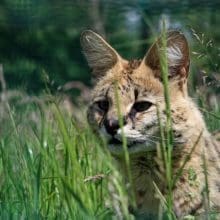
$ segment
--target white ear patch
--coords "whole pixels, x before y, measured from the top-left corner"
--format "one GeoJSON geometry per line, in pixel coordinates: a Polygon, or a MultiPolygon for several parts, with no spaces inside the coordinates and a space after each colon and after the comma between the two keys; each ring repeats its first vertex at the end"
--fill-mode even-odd
{"type": "Polygon", "coordinates": [[[179,47],[175,45],[168,47],[167,50],[167,57],[169,64],[169,66],[176,66],[180,65],[183,57],[183,55],[179,47]]]}

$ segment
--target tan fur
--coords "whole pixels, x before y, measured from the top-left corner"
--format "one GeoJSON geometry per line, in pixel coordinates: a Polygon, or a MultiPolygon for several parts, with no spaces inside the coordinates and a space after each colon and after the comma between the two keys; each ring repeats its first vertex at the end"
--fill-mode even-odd
{"type": "MultiPolygon", "coordinates": [[[[108,133],[105,124],[106,120],[111,124],[112,121],[118,120],[118,96],[119,100],[119,109],[126,122],[123,127],[123,133],[127,139],[131,162],[131,171],[134,183],[137,206],[140,213],[157,215],[160,204],[160,200],[156,192],[154,182],[162,194],[166,197],[167,193],[167,188],[164,165],[158,149],[160,140],[157,111],[158,108],[163,125],[166,119],[164,95],[164,89],[161,78],[160,63],[161,39],[159,39],[151,48],[142,61],[133,60],[129,62],[123,59],[114,51],[113,59],[117,58],[117,62],[103,61],[107,63],[107,68],[98,68],[99,64],[98,59],[95,68],[100,70],[100,78],[95,86],[88,112],[88,120],[95,131],[104,136],[107,140],[116,139],[119,143],[114,145],[109,142],[109,148],[120,164],[121,170],[125,172],[124,164],[121,158],[123,151],[120,141],[122,141],[122,129],[118,127],[114,136],[108,133]],[[150,108],[138,113],[137,110],[133,116],[134,104],[140,101],[146,101],[152,104],[150,108]],[[101,110],[98,103],[102,100],[108,101],[108,107],[106,111],[101,110]]],[[[202,214],[207,207],[207,196],[204,190],[205,186],[204,161],[207,167],[210,205],[210,209],[220,211],[220,168],[219,164],[220,148],[219,143],[217,143],[207,130],[202,116],[195,104],[192,101],[187,92],[187,80],[189,65],[189,51],[186,39],[183,34],[176,31],[168,32],[167,45],[167,53],[169,69],[169,88],[172,118],[172,126],[174,137],[173,158],[173,179],[175,177],[187,157],[191,154],[183,170],[183,172],[173,189],[173,205],[175,214],[179,217],[189,214],[202,214]]],[[[87,57],[96,55],[91,53],[97,49],[90,49],[90,51],[84,51],[87,57]]],[[[103,39],[101,39],[102,43],[105,42],[104,47],[111,48],[103,39]]],[[[89,32],[92,39],[93,32],[89,32]]],[[[101,66],[103,67],[103,63],[100,59],[101,66]]],[[[94,35],[97,40],[97,33],[94,35]]]]}

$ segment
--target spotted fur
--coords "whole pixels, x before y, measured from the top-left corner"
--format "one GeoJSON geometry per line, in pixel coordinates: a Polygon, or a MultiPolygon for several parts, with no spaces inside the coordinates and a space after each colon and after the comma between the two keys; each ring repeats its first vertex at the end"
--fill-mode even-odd
{"type": "MultiPolygon", "coordinates": [[[[164,88],[162,82],[160,67],[160,54],[163,49],[160,37],[149,50],[143,60],[136,60],[128,61],[124,59],[103,39],[98,35],[91,31],[87,31],[82,34],[81,40],[84,53],[95,75],[97,83],[94,88],[90,104],[88,110],[88,121],[94,130],[101,135],[105,137],[109,144],[109,149],[115,157],[119,163],[122,171],[125,172],[125,166],[121,157],[123,153],[122,143],[122,133],[126,137],[131,160],[131,171],[134,183],[138,211],[140,215],[157,215],[161,201],[158,196],[155,184],[165,198],[167,194],[167,187],[163,159],[159,150],[160,136],[158,120],[158,110],[161,123],[164,124],[166,119],[166,114],[164,96],[164,88]],[[124,123],[122,128],[117,124],[119,120],[119,110],[124,123]],[[90,45],[88,38],[93,42],[90,45]]],[[[188,95],[187,90],[187,78],[189,71],[189,50],[187,41],[183,34],[177,31],[172,31],[167,33],[167,46],[166,50],[168,62],[169,74],[169,88],[172,118],[172,124],[174,139],[174,144],[172,156],[173,160],[173,179],[186,159],[187,162],[173,189],[173,210],[177,217],[181,218],[185,215],[190,214],[201,214],[207,209],[220,211],[220,168],[219,164],[220,148],[219,144],[211,135],[207,130],[202,116],[197,107],[188,95]],[[205,190],[204,160],[207,168],[209,192],[209,197],[206,194],[205,190]],[[209,198],[209,208],[207,204],[207,198],[209,198]]]]}

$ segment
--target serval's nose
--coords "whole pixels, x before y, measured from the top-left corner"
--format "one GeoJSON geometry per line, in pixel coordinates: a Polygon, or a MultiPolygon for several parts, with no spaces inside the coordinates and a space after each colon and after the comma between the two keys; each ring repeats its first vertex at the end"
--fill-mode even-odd
{"type": "MultiPolygon", "coordinates": [[[[119,120],[114,118],[109,118],[111,119],[105,119],[104,124],[104,125],[106,129],[107,133],[113,136],[117,133],[117,131],[120,127],[120,125],[119,120]]],[[[123,117],[122,120],[123,120],[123,124],[124,126],[127,122],[126,121],[126,117],[123,117]]]]}

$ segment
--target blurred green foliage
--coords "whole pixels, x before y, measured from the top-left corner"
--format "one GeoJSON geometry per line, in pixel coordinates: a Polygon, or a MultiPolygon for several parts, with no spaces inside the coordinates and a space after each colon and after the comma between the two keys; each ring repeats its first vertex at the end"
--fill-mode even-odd
{"type": "Polygon", "coordinates": [[[161,22],[164,18],[169,28],[180,29],[185,33],[192,44],[192,51],[196,52],[192,54],[195,73],[202,69],[205,73],[214,72],[219,72],[219,54],[220,32],[219,28],[220,14],[220,2],[215,0],[209,1],[189,1],[185,0],[181,1],[174,0],[148,1],[141,0],[133,1],[88,0],[65,0],[61,1],[57,0],[24,0],[20,1],[16,0],[3,0],[0,6],[0,61],[3,65],[8,88],[17,88],[25,90],[30,93],[39,94],[45,87],[45,72],[48,76],[50,81],[55,89],[67,82],[74,80],[80,80],[89,86],[90,78],[89,70],[81,52],[79,40],[81,31],[89,28],[94,30],[103,35],[118,50],[120,54],[126,58],[142,58],[148,48],[160,31],[161,22]],[[199,42],[195,35],[192,34],[191,28],[195,29],[195,33],[205,39],[205,42],[199,42]],[[210,39],[211,43],[207,46],[210,39]]]}

